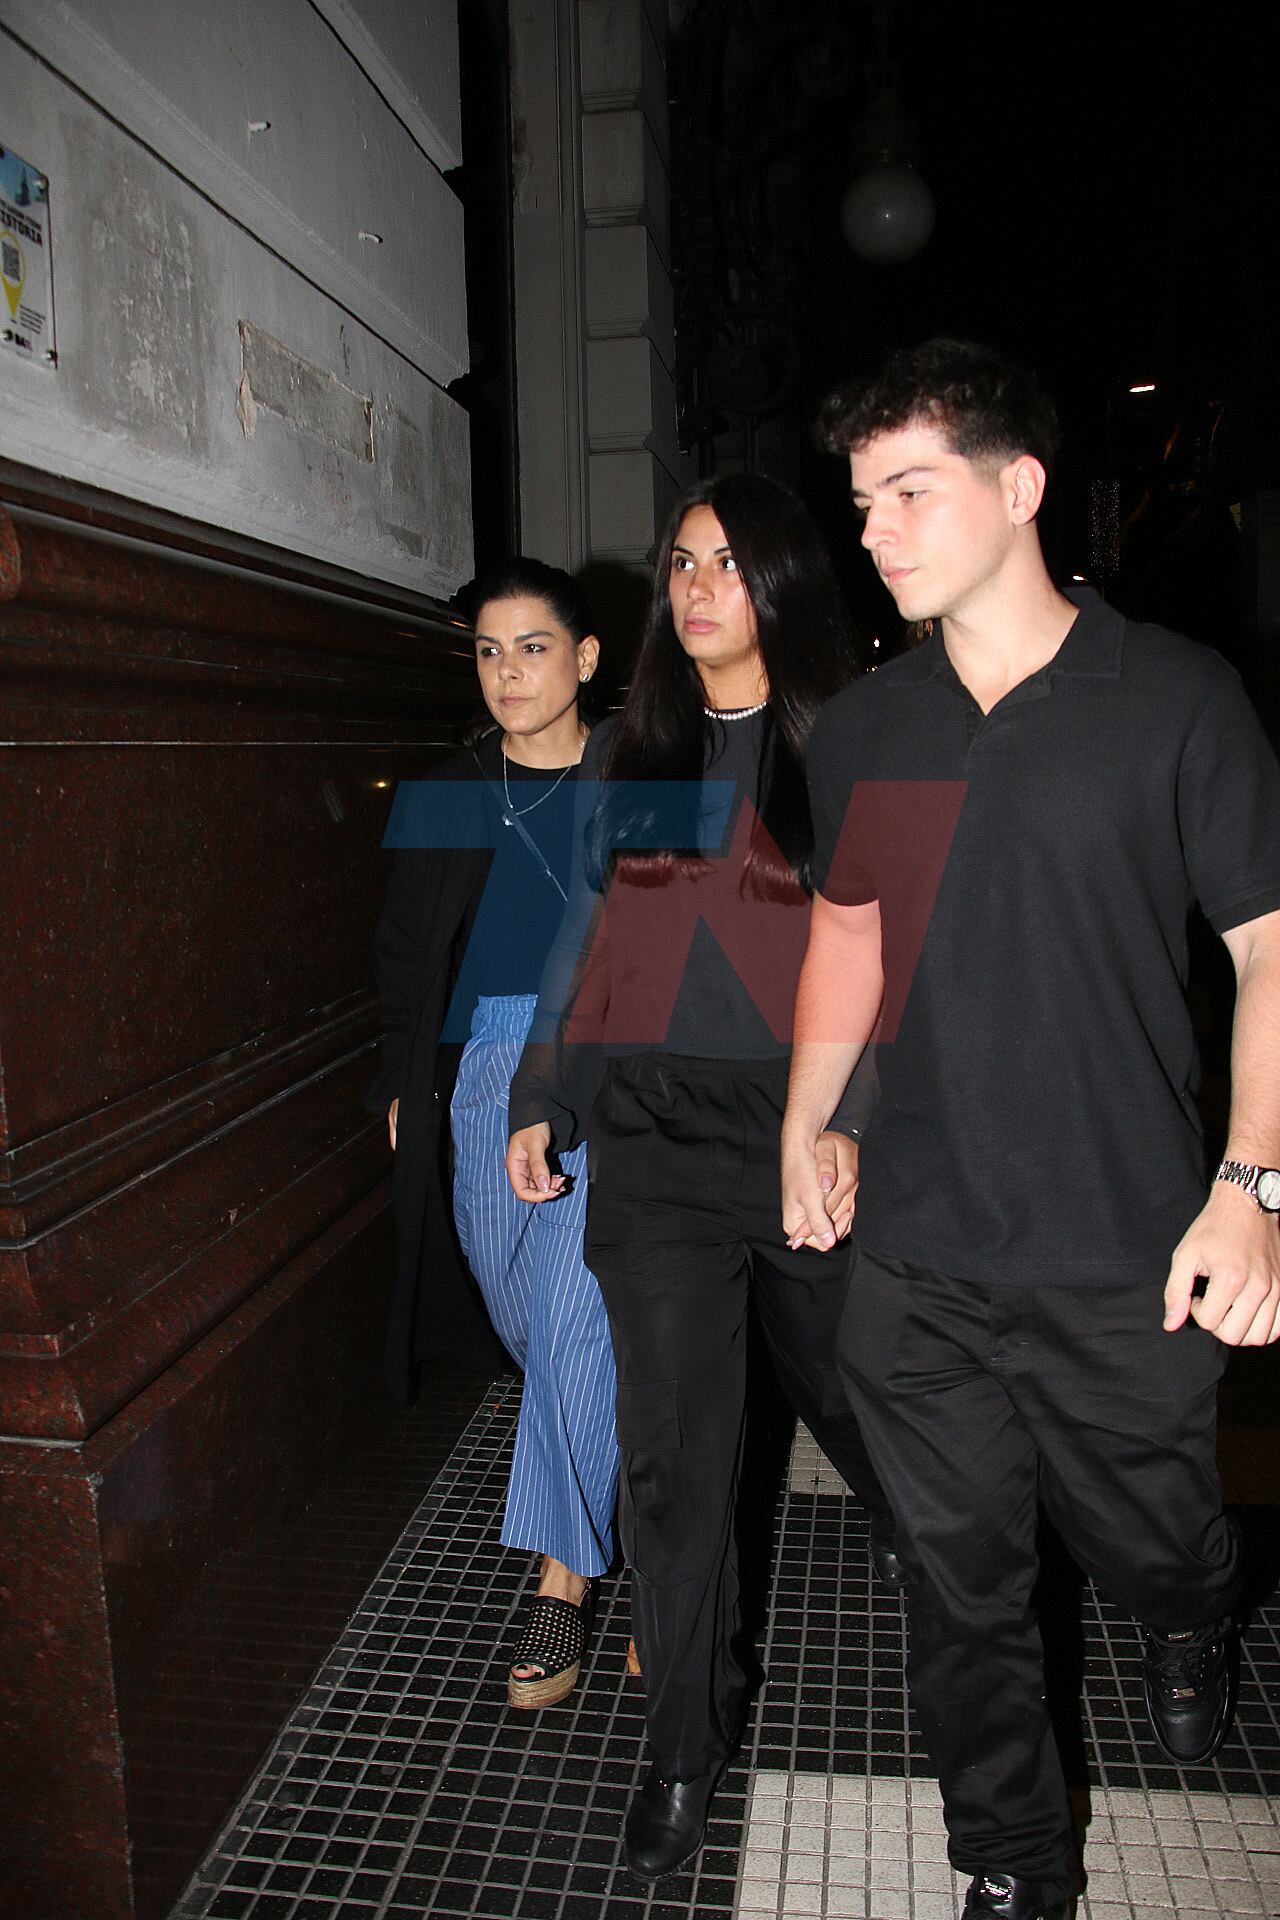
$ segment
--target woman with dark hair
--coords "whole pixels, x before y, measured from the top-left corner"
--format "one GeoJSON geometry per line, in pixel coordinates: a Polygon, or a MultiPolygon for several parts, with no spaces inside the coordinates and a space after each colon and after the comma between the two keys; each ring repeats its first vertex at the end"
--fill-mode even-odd
{"type": "MultiPolygon", "coordinates": [[[[786,1091],[792,1000],[807,928],[813,835],[803,771],[805,744],[818,709],[855,671],[837,586],[815,526],[796,497],[763,477],[736,474],[695,488],[675,512],[660,549],[648,624],[622,718],[596,729],[584,758],[580,808],[600,780],[565,923],[544,976],[537,1021],[512,1087],[508,1170],[516,1195],[554,1213],[565,1184],[546,1157],[589,1133],[592,1157],[585,1254],[605,1293],[618,1368],[618,1429],[622,1458],[619,1522],[632,1579],[633,1627],[645,1679],[652,1768],[626,1819],[626,1861],[645,1880],[673,1871],[701,1845],[710,1793],[739,1736],[748,1679],[734,1645],[739,1619],[735,1515],[746,1413],[745,1329],[751,1297],[787,1396],[870,1511],[881,1572],[897,1583],[890,1514],[835,1371],[835,1338],[848,1286],[848,1247],[819,1252],[786,1246],[780,1232],[779,1138],[786,1091]]],[[[828,1211],[842,1237],[849,1232],[856,1179],[855,1127],[846,1113],[823,1139],[828,1211]]]]}
{"type": "Polygon", "coordinates": [[[531,1709],[562,1699],[574,1686],[597,1578],[610,1565],[617,1472],[613,1359],[600,1289],[581,1259],[587,1176],[583,1149],[565,1160],[575,1188],[561,1210],[533,1214],[514,1199],[504,1174],[508,1085],[534,1009],[539,978],[563,908],[569,871],[574,784],[587,735],[578,697],[595,670],[599,647],[582,590],[569,575],[534,560],[516,559],[482,582],[476,598],[474,659],[491,725],[425,782],[406,783],[397,794],[386,843],[398,849],[377,938],[384,1052],[368,1104],[387,1117],[394,1165],[400,1268],[389,1347],[394,1384],[407,1391],[412,1360],[438,1354],[484,1364],[486,1350],[460,1280],[447,1292],[449,1257],[440,1116],[449,1103],[454,1163],[453,1212],[459,1239],[497,1335],[525,1375],[502,1541],[541,1555],[540,1584],[507,1676],[510,1705],[531,1709]],[[451,1101],[441,1058],[457,1070],[451,1101]]]}

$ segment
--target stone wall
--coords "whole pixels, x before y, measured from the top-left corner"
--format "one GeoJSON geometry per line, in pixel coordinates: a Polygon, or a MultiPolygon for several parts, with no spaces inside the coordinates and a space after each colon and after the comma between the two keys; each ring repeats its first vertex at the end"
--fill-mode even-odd
{"type": "Polygon", "coordinates": [[[3,142],[49,176],[57,318],[57,371],[0,350],[0,455],[423,592],[447,597],[471,572],[467,420],[445,389],[468,363],[460,204],[443,174],[461,161],[454,0],[400,7],[394,0],[227,0],[208,8],[155,0],[5,0],[0,38],[6,66],[3,142]]]}
{"type": "Polygon", "coordinates": [[[521,507],[526,550],[570,567],[589,567],[594,577],[641,573],[672,502],[694,475],[677,445],[671,276],[666,79],[667,10],[660,0],[514,0],[511,9],[517,350],[520,416],[521,507]]]}

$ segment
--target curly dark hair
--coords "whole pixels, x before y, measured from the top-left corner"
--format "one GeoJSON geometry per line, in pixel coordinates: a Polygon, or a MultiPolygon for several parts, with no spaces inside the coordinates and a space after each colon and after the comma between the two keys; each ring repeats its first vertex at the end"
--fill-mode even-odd
{"type": "Polygon", "coordinates": [[[1059,424],[1054,404],[1036,376],[987,345],[938,337],[894,353],[871,379],[840,388],[825,401],[819,417],[817,433],[828,451],[842,455],[859,448],[875,437],[922,421],[942,431],[952,452],[971,460],[1005,461],[1030,453],[1051,473],[1060,443],[1059,424]]]}

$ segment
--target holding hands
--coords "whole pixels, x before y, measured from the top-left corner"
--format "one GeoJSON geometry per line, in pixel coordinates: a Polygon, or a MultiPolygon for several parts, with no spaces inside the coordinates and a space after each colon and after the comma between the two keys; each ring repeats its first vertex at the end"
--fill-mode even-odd
{"type": "Polygon", "coordinates": [[[823,1131],[812,1145],[792,1139],[784,1129],[782,1144],[782,1218],[787,1244],[793,1251],[803,1246],[827,1251],[850,1234],[858,1180],[859,1150],[857,1142],[837,1131],[823,1131]]]}

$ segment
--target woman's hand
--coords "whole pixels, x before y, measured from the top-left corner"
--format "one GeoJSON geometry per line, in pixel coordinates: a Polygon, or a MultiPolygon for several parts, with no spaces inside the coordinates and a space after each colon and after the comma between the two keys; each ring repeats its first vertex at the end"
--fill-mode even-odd
{"type": "Polygon", "coordinates": [[[396,1150],[399,1097],[395,1097],[390,1104],[388,1111],[387,1118],[390,1145],[393,1152],[396,1150]]]}
{"type": "Polygon", "coordinates": [[[839,1241],[847,1238],[852,1228],[859,1175],[859,1144],[842,1132],[831,1130],[820,1135],[816,1147],[816,1158],[820,1184],[825,1194],[827,1212],[839,1241]],[[830,1176],[831,1186],[826,1185],[830,1176]]]}
{"type": "Polygon", "coordinates": [[[506,1170],[512,1190],[519,1199],[534,1204],[557,1198],[565,1189],[565,1175],[551,1173],[546,1159],[551,1143],[551,1129],[549,1123],[537,1123],[517,1131],[511,1135],[506,1156],[506,1170]]]}
{"type": "Polygon", "coordinates": [[[810,1149],[784,1133],[782,1147],[783,1230],[792,1251],[804,1246],[828,1251],[851,1232],[859,1168],[858,1143],[836,1130],[822,1132],[810,1149]]]}

